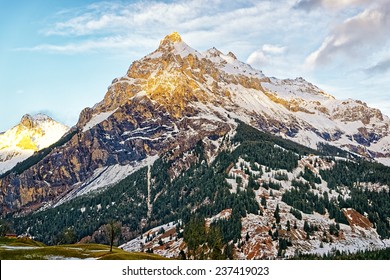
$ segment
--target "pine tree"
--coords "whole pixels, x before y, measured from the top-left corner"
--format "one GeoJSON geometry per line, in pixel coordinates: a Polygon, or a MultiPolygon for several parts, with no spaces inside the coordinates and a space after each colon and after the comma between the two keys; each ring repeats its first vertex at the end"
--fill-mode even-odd
{"type": "Polygon", "coordinates": [[[179,259],[182,260],[186,260],[186,255],[184,251],[182,249],[179,254],[179,259]]]}
{"type": "Polygon", "coordinates": [[[262,196],[261,199],[261,204],[264,208],[265,210],[267,207],[267,202],[265,196],[262,196]]]}
{"type": "Polygon", "coordinates": [[[279,224],[280,222],[280,216],[279,212],[280,212],[278,204],[277,206],[274,213],[274,218],[276,219],[276,223],[279,224]]]}
{"type": "Polygon", "coordinates": [[[304,228],[303,226],[304,231],[308,233],[309,231],[310,233],[310,225],[309,224],[305,219],[304,224],[304,228]]]}

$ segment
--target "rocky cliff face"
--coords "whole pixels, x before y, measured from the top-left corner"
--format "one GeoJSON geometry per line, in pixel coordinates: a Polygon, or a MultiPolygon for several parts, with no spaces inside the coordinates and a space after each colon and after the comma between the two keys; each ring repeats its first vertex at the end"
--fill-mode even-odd
{"type": "MultiPolygon", "coordinates": [[[[162,39],[157,50],[141,59],[132,63],[125,76],[114,79],[102,101],[91,108],[84,109],[75,128],[77,132],[67,143],[56,148],[40,162],[18,175],[12,174],[0,180],[0,201],[3,213],[23,210],[28,212],[50,201],[57,202],[88,187],[99,176],[106,172],[107,180],[102,183],[108,185],[124,177],[115,177],[108,168],[114,166],[125,171],[123,176],[141,164],[148,164],[150,160],[168,151],[173,158],[192,147],[201,140],[208,144],[209,161],[218,153],[220,140],[226,135],[234,133],[235,119],[239,119],[255,127],[315,148],[319,142],[326,142],[361,154],[368,157],[385,159],[390,157],[389,118],[361,102],[352,100],[340,101],[301,78],[293,80],[283,80],[265,77],[263,73],[240,61],[231,53],[225,55],[214,48],[201,53],[188,46],[176,32],[162,39]]],[[[33,128],[33,121],[25,117],[21,125],[33,128]]]]}

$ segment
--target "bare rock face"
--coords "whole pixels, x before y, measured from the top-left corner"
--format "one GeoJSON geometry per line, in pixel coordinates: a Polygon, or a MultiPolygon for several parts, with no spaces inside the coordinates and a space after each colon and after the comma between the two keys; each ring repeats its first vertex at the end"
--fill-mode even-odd
{"type": "Polygon", "coordinates": [[[382,113],[378,109],[370,108],[364,103],[360,101],[345,101],[341,104],[346,106],[345,107],[341,107],[334,110],[333,118],[338,119],[345,121],[351,122],[356,121],[362,121],[362,123],[366,125],[370,123],[371,119],[376,119],[380,121],[384,120],[382,113]],[[348,110],[343,109],[348,106],[348,110]]]}
{"type": "Polygon", "coordinates": [[[35,125],[34,120],[30,115],[27,114],[23,116],[20,123],[28,129],[32,129],[35,125]]]}
{"type": "Polygon", "coordinates": [[[88,121],[92,118],[93,110],[93,109],[88,107],[86,108],[85,108],[81,111],[77,125],[78,128],[81,129],[86,125],[88,121]]]}

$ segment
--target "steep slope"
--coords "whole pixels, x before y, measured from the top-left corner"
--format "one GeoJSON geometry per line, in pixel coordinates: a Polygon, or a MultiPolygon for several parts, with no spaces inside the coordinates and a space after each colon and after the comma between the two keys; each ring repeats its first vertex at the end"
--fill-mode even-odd
{"type": "Polygon", "coordinates": [[[4,133],[0,134],[0,174],[1,174],[11,169],[19,162],[23,161],[35,152],[47,147],[55,142],[63,136],[69,129],[68,127],[55,121],[46,115],[40,114],[33,116],[27,115],[23,116],[19,124],[4,133]]]}
{"type": "MultiPolygon", "coordinates": [[[[206,162],[211,163],[223,148],[222,140],[234,135],[238,119],[255,127],[292,140],[316,149],[319,142],[331,143],[364,156],[375,158],[388,156],[389,118],[359,101],[338,101],[328,94],[300,78],[295,80],[281,80],[265,77],[263,73],[240,61],[231,53],[225,55],[214,48],[201,53],[188,46],[177,33],[172,33],[162,40],[157,50],[132,64],[124,77],[114,79],[102,101],[91,108],[86,108],[81,112],[74,136],[63,145],[57,147],[39,162],[19,175],[11,175],[0,180],[0,202],[4,213],[22,210],[29,212],[47,203],[47,207],[61,204],[79,195],[111,185],[143,167],[152,165],[154,161],[164,155],[173,160],[194,147],[200,140],[206,143],[206,162]]],[[[183,167],[191,164],[183,159],[183,167]]]]}

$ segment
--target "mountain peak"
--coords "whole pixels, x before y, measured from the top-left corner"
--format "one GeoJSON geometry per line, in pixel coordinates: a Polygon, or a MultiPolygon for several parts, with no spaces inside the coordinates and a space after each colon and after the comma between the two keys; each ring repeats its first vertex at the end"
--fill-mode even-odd
{"type": "Polygon", "coordinates": [[[181,37],[179,33],[177,32],[172,32],[172,33],[166,36],[165,37],[160,43],[160,46],[169,45],[173,43],[176,43],[183,42],[181,37]]]}
{"type": "Polygon", "coordinates": [[[34,114],[36,115],[25,114],[23,116],[18,124],[1,134],[0,135],[0,174],[1,174],[11,169],[19,162],[23,161],[37,151],[49,146],[59,140],[69,129],[68,127],[54,120],[50,117],[44,114],[34,114]]]}
{"type": "Polygon", "coordinates": [[[53,119],[45,114],[39,113],[35,115],[26,114],[22,116],[20,123],[22,125],[28,129],[31,129],[35,127],[40,123],[42,122],[53,121],[53,119]]]}
{"type": "Polygon", "coordinates": [[[234,59],[235,60],[237,60],[237,57],[231,52],[230,52],[226,55],[234,59]]]}
{"type": "Polygon", "coordinates": [[[20,123],[24,126],[29,129],[33,128],[35,126],[33,117],[31,115],[27,114],[25,114],[21,119],[20,123]]]}

